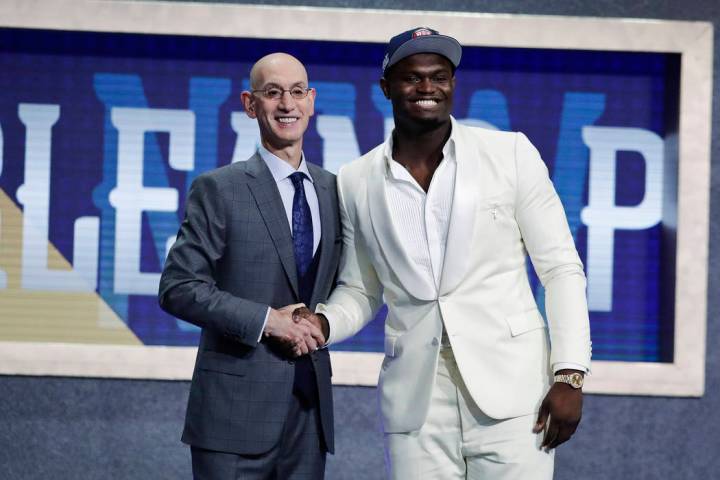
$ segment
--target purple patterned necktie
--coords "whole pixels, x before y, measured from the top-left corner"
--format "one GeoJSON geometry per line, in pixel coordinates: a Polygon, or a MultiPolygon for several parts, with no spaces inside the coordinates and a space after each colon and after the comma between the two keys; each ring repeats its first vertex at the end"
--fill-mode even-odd
{"type": "Polygon", "coordinates": [[[308,270],[312,262],[313,256],[313,229],[311,212],[306,198],[303,180],[306,176],[303,172],[295,172],[289,176],[295,189],[292,210],[292,230],[294,253],[299,280],[303,277],[308,270]]]}

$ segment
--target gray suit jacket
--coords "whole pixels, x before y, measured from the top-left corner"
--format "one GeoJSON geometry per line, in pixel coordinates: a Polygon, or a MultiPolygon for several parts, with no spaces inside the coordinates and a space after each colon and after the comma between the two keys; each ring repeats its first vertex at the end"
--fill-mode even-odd
{"type": "MultiPolygon", "coordinates": [[[[228,165],[201,175],[193,182],[188,195],[185,216],[176,241],[169,253],[161,276],[159,298],[161,307],[171,314],[203,328],[189,398],[183,441],[196,447],[241,454],[265,453],[279,441],[292,393],[294,374],[294,363],[264,339],[258,343],[268,305],[275,308],[299,302],[297,277],[290,226],[275,182],[263,159],[257,154],[247,161],[228,165]]],[[[327,298],[335,280],[341,248],[341,241],[335,176],[312,164],[308,164],[319,202],[322,233],[318,252],[320,259],[310,309],[327,298]]],[[[322,430],[329,452],[334,451],[330,357],[325,348],[311,355],[317,379],[322,430]]]]}

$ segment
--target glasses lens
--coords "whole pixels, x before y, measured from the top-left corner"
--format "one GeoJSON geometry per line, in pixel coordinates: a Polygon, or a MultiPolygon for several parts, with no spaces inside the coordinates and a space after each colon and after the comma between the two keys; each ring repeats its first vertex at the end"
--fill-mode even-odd
{"type": "Polygon", "coordinates": [[[305,97],[308,93],[308,89],[299,87],[295,87],[290,90],[290,92],[291,96],[296,99],[301,99],[305,97]]]}
{"type": "Polygon", "coordinates": [[[266,98],[273,99],[278,99],[282,96],[283,92],[284,91],[280,89],[275,87],[271,87],[273,88],[268,88],[264,90],[264,95],[266,98]]]}

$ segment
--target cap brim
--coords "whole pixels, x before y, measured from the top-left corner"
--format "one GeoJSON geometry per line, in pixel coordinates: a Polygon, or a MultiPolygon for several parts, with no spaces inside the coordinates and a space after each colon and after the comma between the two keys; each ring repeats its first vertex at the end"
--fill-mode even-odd
{"type": "Polygon", "coordinates": [[[385,70],[407,57],[419,53],[434,53],[446,57],[456,69],[459,65],[462,54],[462,49],[460,44],[454,38],[443,35],[429,35],[422,36],[406,42],[397,49],[389,60],[385,70]]]}

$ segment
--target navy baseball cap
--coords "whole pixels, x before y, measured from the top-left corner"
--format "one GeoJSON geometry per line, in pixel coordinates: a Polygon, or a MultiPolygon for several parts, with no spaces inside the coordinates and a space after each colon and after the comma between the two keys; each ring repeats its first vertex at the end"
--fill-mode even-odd
{"type": "Polygon", "coordinates": [[[383,77],[389,68],[403,59],[414,54],[421,53],[433,53],[441,55],[447,58],[456,69],[459,65],[462,53],[462,48],[458,41],[449,36],[441,35],[438,31],[425,27],[419,27],[404,32],[392,37],[386,48],[386,53],[383,62],[382,69],[383,77]]]}

